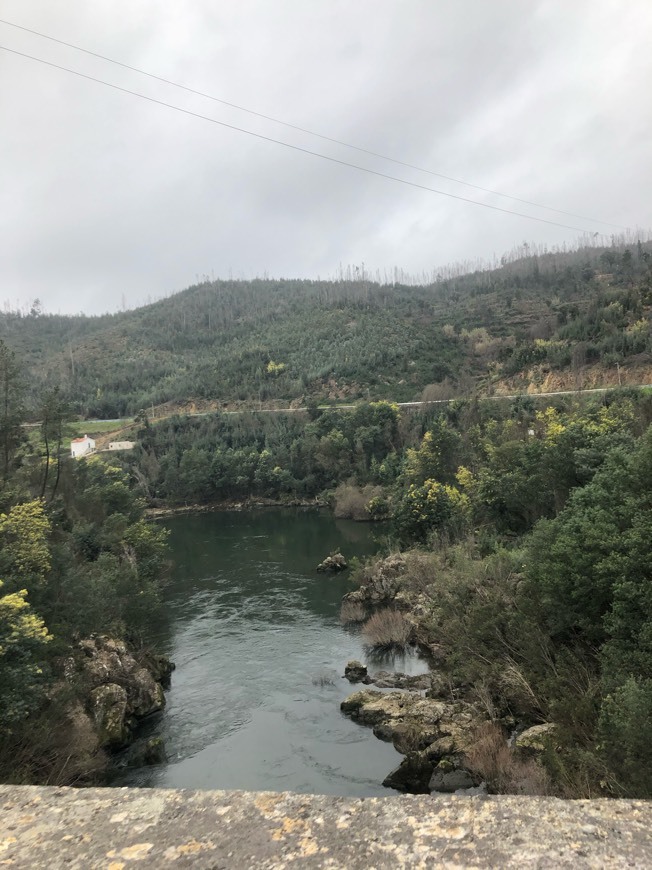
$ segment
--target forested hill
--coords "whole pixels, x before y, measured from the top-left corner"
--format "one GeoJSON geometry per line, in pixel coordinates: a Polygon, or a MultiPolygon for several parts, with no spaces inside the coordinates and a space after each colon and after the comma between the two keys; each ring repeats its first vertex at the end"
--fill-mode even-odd
{"type": "Polygon", "coordinates": [[[652,340],[649,317],[652,306],[652,242],[585,248],[563,253],[532,254],[527,246],[498,269],[440,277],[429,285],[382,284],[368,280],[317,281],[299,280],[207,281],[143,308],[97,317],[8,312],[0,315],[0,337],[17,355],[33,383],[64,385],[78,413],[90,417],[118,417],[166,402],[208,400],[223,403],[312,401],[333,399],[384,398],[400,401],[450,396],[479,387],[484,391],[540,386],[555,373],[578,376],[592,369],[594,382],[614,383],[616,373],[632,384],[652,363],[652,340]]]}

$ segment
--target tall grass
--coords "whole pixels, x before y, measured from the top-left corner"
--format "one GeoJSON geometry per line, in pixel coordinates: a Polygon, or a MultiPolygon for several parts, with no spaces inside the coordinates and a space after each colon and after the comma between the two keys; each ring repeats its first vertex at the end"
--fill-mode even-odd
{"type": "Polygon", "coordinates": [[[358,624],[365,621],[367,614],[366,608],[360,602],[346,601],[346,600],[341,604],[340,615],[340,620],[343,625],[352,624],[358,624]]]}
{"type": "Polygon", "coordinates": [[[413,627],[405,618],[401,612],[390,608],[385,608],[374,613],[362,627],[362,634],[368,644],[377,649],[388,649],[406,646],[412,637],[413,627]]]}

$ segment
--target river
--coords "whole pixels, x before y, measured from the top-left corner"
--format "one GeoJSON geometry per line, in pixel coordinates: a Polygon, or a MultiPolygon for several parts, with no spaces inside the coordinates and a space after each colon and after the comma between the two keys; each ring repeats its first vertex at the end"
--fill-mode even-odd
{"type": "MultiPolygon", "coordinates": [[[[340,713],[339,702],[354,689],[341,677],[348,659],[366,659],[359,632],[341,626],[338,618],[341,596],[352,587],[348,577],[318,574],[314,568],[328,553],[339,548],[348,559],[377,552],[377,527],[340,520],[320,511],[271,509],[245,512],[217,512],[166,519],[174,563],[173,580],[166,592],[166,623],[155,636],[156,647],[176,663],[165,712],[145,725],[145,732],[162,736],[168,756],[167,764],[121,772],[116,785],[291,791],[349,796],[376,796],[390,793],[380,783],[402,758],[391,745],[377,740],[369,729],[356,725],[340,713]]],[[[408,657],[389,665],[416,674],[427,669],[418,659],[408,657]]]]}

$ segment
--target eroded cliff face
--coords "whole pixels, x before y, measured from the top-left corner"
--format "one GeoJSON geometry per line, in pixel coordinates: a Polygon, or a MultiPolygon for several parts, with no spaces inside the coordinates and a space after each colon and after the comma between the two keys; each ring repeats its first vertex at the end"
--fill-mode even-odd
{"type": "MultiPolygon", "coordinates": [[[[105,772],[110,763],[110,755],[131,746],[136,736],[139,723],[145,718],[162,710],[165,705],[164,686],[168,687],[174,665],[163,657],[149,654],[137,656],[129,650],[124,642],[104,636],[96,636],[81,640],[71,656],[64,663],[65,684],[59,686],[59,696],[67,691],[71,692],[71,698],[67,703],[67,718],[71,733],[70,742],[80,754],[75,766],[80,779],[95,778],[105,772]]],[[[142,763],[151,763],[164,757],[162,746],[154,753],[151,746],[142,746],[142,763]]]]}
{"type": "Polygon", "coordinates": [[[503,396],[527,393],[531,395],[559,392],[646,385],[652,383],[652,369],[649,365],[632,363],[620,367],[606,368],[602,365],[585,365],[576,370],[553,370],[547,365],[535,365],[517,375],[502,379],[493,385],[494,394],[503,396]]]}

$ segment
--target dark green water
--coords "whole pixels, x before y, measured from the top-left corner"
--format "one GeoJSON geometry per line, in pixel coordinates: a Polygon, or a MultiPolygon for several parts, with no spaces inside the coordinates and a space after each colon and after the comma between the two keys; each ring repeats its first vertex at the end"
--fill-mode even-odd
{"type": "MultiPolygon", "coordinates": [[[[392,746],[376,739],[370,730],[354,724],[339,712],[340,701],[353,689],[341,676],[349,658],[366,658],[358,633],[343,629],[338,619],[341,596],[352,588],[346,577],[319,575],[314,568],[332,549],[341,549],[347,558],[375,552],[377,527],[333,519],[329,514],[300,510],[263,510],[250,512],[219,512],[167,519],[175,567],[174,580],[166,595],[168,624],[160,633],[156,645],[177,663],[165,713],[148,727],[164,739],[169,759],[166,765],[126,772],[116,784],[144,786],[265,790],[365,796],[388,794],[380,782],[401,759],[392,746]]],[[[427,669],[418,659],[394,661],[395,668],[419,673],[427,669]]]]}

